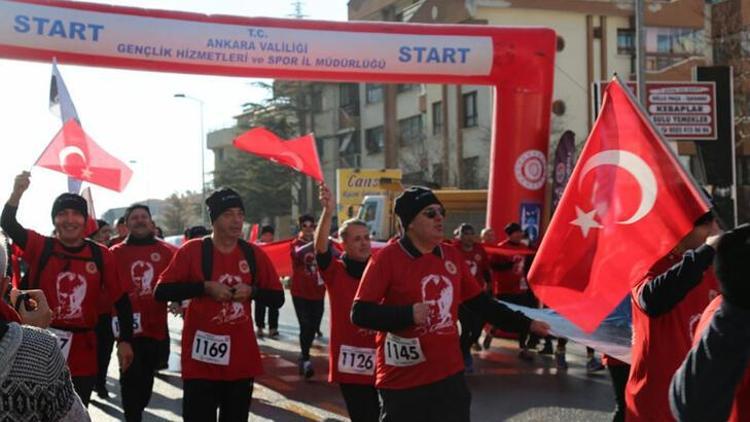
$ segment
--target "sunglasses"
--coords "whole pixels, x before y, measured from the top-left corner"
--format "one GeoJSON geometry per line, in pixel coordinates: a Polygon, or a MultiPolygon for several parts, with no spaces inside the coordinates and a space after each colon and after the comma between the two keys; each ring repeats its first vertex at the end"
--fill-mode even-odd
{"type": "Polygon", "coordinates": [[[428,209],[422,213],[424,216],[430,219],[434,219],[440,213],[441,217],[445,217],[446,213],[446,212],[445,208],[441,207],[437,208],[432,208],[428,209]]]}

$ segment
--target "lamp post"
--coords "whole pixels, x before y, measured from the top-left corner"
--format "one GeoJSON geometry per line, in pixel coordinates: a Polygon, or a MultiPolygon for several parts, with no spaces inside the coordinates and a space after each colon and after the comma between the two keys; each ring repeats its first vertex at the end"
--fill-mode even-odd
{"type": "Polygon", "coordinates": [[[207,226],[206,215],[206,208],[205,204],[206,196],[205,167],[205,148],[203,144],[205,139],[204,126],[204,116],[203,112],[204,106],[204,101],[200,99],[181,93],[176,93],[173,97],[187,99],[195,101],[199,104],[200,116],[200,131],[201,135],[200,140],[201,162],[201,216],[201,221],[204,226],[207,226]]]}

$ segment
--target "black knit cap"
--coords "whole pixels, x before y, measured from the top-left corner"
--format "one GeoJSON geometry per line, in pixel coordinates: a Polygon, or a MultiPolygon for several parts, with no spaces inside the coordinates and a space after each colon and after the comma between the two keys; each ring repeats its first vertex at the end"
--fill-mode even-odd
{"type": "Polygon", "coordinates": [[[413,186],[406,189],[395,199],[394,206],[394,212],[399,218],[405,232],[412,220],[426,207],[434,204],[443,205],[430,189],[422,186],[413,186]]]}
{"type": "Polygon", "coordinates": [[[88,219],[88,209],[86,201],[83,197],[77,194],[69,193],[63,193],[57,197],[53,203],[51,214],[53,222],[56,215],[60,212],[66,209],[71,209],[77,211],[83,215],[84,219],[88,219]]]}
{"type": "Polygon", "coordinates": [[[750,271],[750,224],[743,224],[722,235],[717,246],[714,262],[714,268],[724,297],[729,302],[746,308],[750,306],[750,271]]]}
{"type": "Polygon", "coordinates": [[[212,193],[206,200],[205,202],[208,207],[210,218],[212,223],[224,212],[230,208],[238,207],[244,211],[244,206],[241,198],[237,192],[230,188],[219,188],[212,193]]]}
{"type": "Polygon", "coordinates": [[[509,236],[514,233],[520,231],[522,231],[522,227],[517,223],[514,222],[507,224],[504,229],[504,232],[509,236]]]}

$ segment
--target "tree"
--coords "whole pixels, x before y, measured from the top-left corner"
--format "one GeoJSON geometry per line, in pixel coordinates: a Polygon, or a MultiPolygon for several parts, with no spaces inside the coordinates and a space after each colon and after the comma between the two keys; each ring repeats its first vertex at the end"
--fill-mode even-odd
{"type": "Polygon", "coordinates": [[[182,234],[187,227],[201,224],[200,220],[201,206],[201,195],[188,191],[182,194],[174,193],[166,199],[166,206],[158,224],[163,225],[164,234],[168,236],[182,234]]]}

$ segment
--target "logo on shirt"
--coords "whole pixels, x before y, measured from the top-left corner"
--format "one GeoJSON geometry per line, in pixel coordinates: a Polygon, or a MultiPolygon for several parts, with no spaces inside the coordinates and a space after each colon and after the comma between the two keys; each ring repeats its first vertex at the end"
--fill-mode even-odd
{"type": "Polygon", "coordinates": [[[98,270],[95,263],[93,262],[87,262],[85,266],[86,271],[90,274],[96,274],[96,273],[98,270]]]}
{"type": "MultiPolygon", "coordinates": [[[[221,308],[217,314],[212,318],[212,322],[219,324],[237,324],[249,320],[243,303],[231,301],[232,302],[223,302],[221,308]]],[[[230,287],[242,284],[242,279],[239,275],[222,274],[217,281],[230,287]]]]}
{"type": "Polygon", "coordinates": [[[472,260],[468,259],[470,260],[466,260],[466,262],[471,274],[474,276],[476,276],[478,271],[478,266],[476,262],[477,261],[472,260]]]}
{"type": "Polygon", "coordinates": [[[247,261],[243,259],[239,261],[239,268],[240,272],[244,274],[248,274],[250,270],[249,267],[249,266],[247,261]]]}
{"type": "Polygon", "coordinates": [[[455,264],[451,261],[450,260],[446,260],[444,265],[446,269],[450,274],[455,275],[457,274],[457,268],[455,264]]]}
{"type": "Polygon", "coordinates": [[[151,261],[155,262],[159,262],[161,260],[161,256],[158,252],[154,252],[150,254],[151,261]]]}
{"type": "Polygon", "coordinates": [[[136,287],[137,294],[140,296],[152,296],[153,290],[154,268],[150,262],[138,260],[131,265],[130,272],[132,281],[136,287]]]}
{"type": "Polygon", "coordinates": [[[524,256],[520,255],[514,255],[512,258],[513,264],[512,269],[512,273],[520,276],[524,275],[525,271],[525,260],[524,256]]]}
{"type": "Polygon", "coordinates": [[[474,259],[476,262],[480,262],[482,259],[481,255],[480,254],[476,254],[474,258],[474,259]]]}
{"type": "Polygon", "coordinates": [[[57,298],[58,305],[56,311],[56,318],[63,320],[79,319],[83,317],[82,306],[87,290],[87,280],[83,275],[76,273],[66,271],[58,274],[56,282],[57,298]]]}
{"type": "Polygon", "coordinates": [[[453,285],[450,280],[446,276],[432,274],[425,277],[421,280],[421,284],[422,302],[427,305],[428,309],[427,325],[417,328],[425,333],[451,334],[456,332],[455,324],[452,319],[451,309],[453,298],[453,285]]]}

